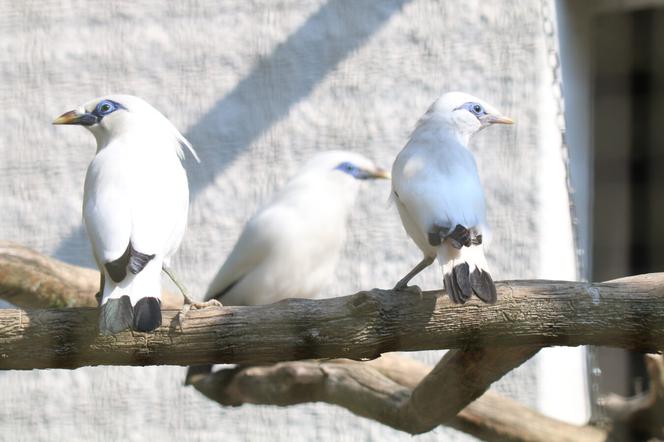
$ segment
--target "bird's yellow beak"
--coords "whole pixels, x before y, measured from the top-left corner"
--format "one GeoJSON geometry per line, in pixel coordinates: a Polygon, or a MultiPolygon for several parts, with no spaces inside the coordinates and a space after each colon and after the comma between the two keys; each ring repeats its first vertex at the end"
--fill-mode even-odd
{"type": "Polygon", "coordinates": [[[63,114],[56,118],[53,122],[54,125],[65,124],[75,124],[78,119],[78,118],[82,115],[75,110],[72,110],[63,114]]]}
{"type": "Polygon", "coordinates": [[[514,124],[514,122],[511,118],[504,116],[500,115],[490,114],[485,117],[487,123],[490,124],[505,124],[510,125],[514,124]]]}
{"type": "Polygon", "coordinates": [[[52,124],[57,125],[72,125],[72,124],[88,126],[98,123],[98,118],[94,115],[90,113],[83,113],[77,110],[72,110],[63,114],[55,119],[52,124]]]}
{"type": "Polygon", "coordinates": [[[390,172],[384,169],[380,168],[376,168],[372,173],[371,171],[371,177],[375,179],[391,179],[391,175],[390,172]]]}

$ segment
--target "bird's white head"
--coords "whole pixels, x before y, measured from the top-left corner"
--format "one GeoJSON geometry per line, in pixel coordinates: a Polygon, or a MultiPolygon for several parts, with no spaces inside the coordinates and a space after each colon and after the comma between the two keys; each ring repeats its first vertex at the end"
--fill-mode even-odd
{"type": "Polygon", "coordinates": [[[299,187],[311,188],[322,185],[330,192],[329,197],[339,197],[339,201],[344,201],[345,206],[350,207],[355,200],[361,181],[377,179],[391,179],[388,171],[377,166],[369,159],[359,154],[353,152],[337,150],[318,152],[302,165],[300,170],[292,180],[291,185],[299,187]]]}
{"type": "Polygon", "coordinates": [[[361,180],[380,179],[389,179],[390,175],[388,171],[377,166],[369,159],[359,154],[353,152],[337,150],[332,150],[318,153],[311,158],[301,167],[301,174],[316,174],[340,181],[345,181],[351,183],[356,183],[361,180]]]}
{"type": "Polygon", "coordinates": [[[95,137],[100,150],[115,137],[130,134],[146,134],[150,136],[168,136],[175,140],[178,154],[182,159],[183,155],[180,145],[186,147],[198,162],[199,160],[192,146],[164,115],[141,98],[131,95],[115,94],[93,99],[73,110],[66,112],[54,120],[52,124],[61,125],[80,125],[86,127],[95,137]]]}
{"type": "Polygon", "coordinates": [[[473,134],[484,128],[494,124],[513,124],[513,120],[501,114],[495,107],[476,97],[462,92],[449,92],[442,95],[430,108],[423,118],[423,122],[430,121],[439,124],[449,131],[452,131],[467,143],[467,142],[473,134]]]}

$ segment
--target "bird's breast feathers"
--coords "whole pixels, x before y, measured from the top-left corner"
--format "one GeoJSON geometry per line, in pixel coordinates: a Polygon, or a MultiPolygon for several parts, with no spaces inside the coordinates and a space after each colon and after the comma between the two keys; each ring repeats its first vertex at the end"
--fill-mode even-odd
{"type": "Polygon", "coordinates": [[[452,227],[458,223],[468,227],[481,227],[485,222],[485,207],[484,196],[474,159],[469,151],[450,151],[441,153],[438,148],[435,152],[420,150],[409,152],[395,162],[393,173],[393,189],[396,197],[422,232],[426,233],[434,224],[452,227]]]}

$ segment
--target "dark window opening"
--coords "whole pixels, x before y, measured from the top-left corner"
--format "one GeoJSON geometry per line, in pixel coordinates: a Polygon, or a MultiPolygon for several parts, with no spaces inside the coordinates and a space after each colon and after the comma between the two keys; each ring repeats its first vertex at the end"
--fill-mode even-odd
{"type": "MultiPolygon", "coordinates": [[[[614,13],[597,16],[593,23],[593,48],[592,52],[594,77],[593,103],[594,127],[594,184],[592,281],[603,281],[630,275],[664,270],[664,46],[660,42],[664,41],[664,9],[648,9],[631,12],[614,13]]],[[[599,379],[599,395],[613,392],[626,396],[637,394],[647,388],[647,377],[642,355],[609,348],[599,348],[597,352],[597,361],[602,373],[599,379]]]]}

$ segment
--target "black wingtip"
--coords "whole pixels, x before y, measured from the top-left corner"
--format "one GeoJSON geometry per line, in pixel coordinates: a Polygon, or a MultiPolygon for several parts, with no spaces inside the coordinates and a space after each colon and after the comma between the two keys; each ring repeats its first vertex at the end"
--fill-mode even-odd
{"type": "Polygon", "coordinates": [[[128,269],[133,274],[138,274],[155,256],[154,254],[150,255],[135,250],[130,242],[122,256],[112,261],[105,263],[105,267],[112,280],[117,283],[122,281],[126,277],[128,269]]]}
{"type": "Polygon", "coordinates": [[[99,332],[103,335],[110,335],[118,333],[126,329],[131,328],[133,320],[133,311],[130,299],[127,295],[114,299],[109,299],[105,304],[100,307],[99,318],[99,332]]]}
{"type": "Polygon", "coordinates": [[[490,274],[483,270],[476,268],[470,276],[471,285],[473,290],[479,299],[488,304],[494,304],[497,300],[497,290],[490,274]]]}
{"type": "Polygon", "coordinates": [[[151,297],[144,297],[137,302],[133,309],[134,310],[133,323],[133,329],[142,332],[150,332],[161,326],[162,318],[160,306],[160,302],[157,298],[151,297]]]}
{"type": "Polygon", "coordinates": [[[105,263],[105,267],[110,277],[113,281],[117,283],[122,281],[126,277],[127,271],[127,265],[129,261],[130,256],[131,244],[129,244],[126,249],[122,256],[112,261],[105,263]]]}
{"type": "Polygon", "coordinates": [[[128,264],[129,271],[133,274],[137,274],[144,269],[147,264],[155,257],[155,254],[150,254],[152,255],[142,253],[134,249],[130,242],[129,246],[130,250],[128,264]]]}

